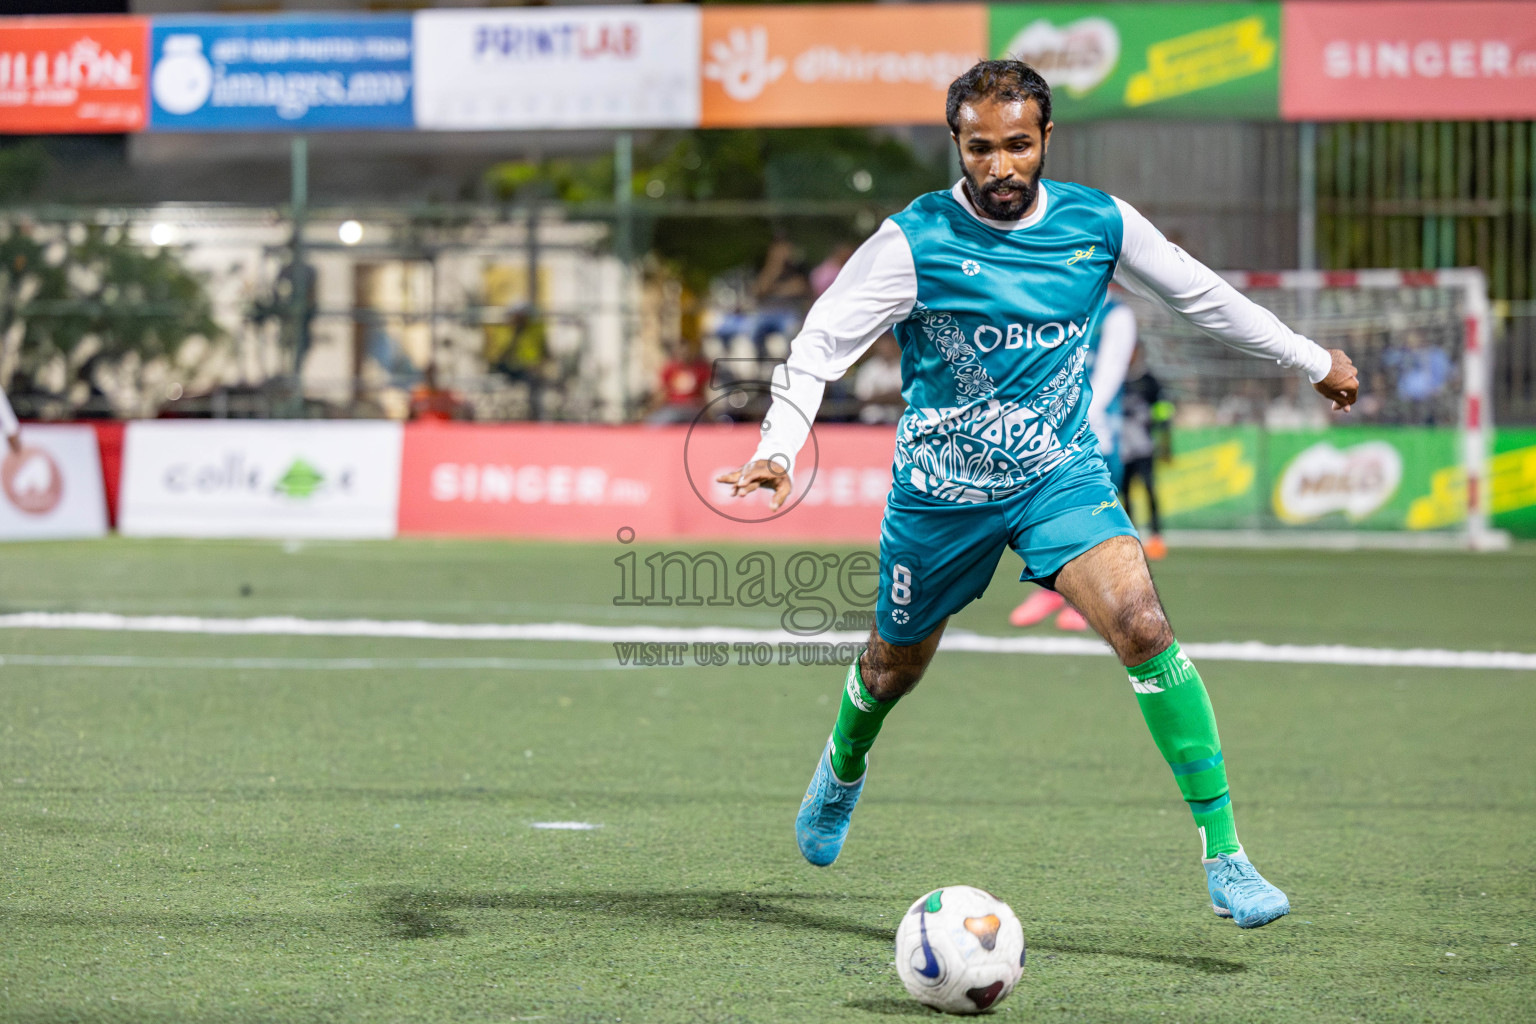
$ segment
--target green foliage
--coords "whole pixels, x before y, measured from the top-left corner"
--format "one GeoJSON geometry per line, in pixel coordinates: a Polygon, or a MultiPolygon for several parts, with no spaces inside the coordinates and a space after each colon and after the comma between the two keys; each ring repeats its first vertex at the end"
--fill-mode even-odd
{"type": "Polygon", "coordinates": [[[50,161],[42,144],[33,139],[16,144],[0,146],[0,203],[14,202],[30,197],[46,178],[50,161]]]}
{"type": "Polygon", "coordinates": [[[172,249],[146,249],[130,240],[124,226],[72,225],[53,234],[14,223],[0,227],[0,336],[21,325],[19,368],[30,375],[56,358],[77,363],[83,351],[111,362],[136,354],[141,361],[174,356],[184,341],[197,336],[212,341],[221,336],[201,280],[184,266],[172,249]]]}
{"type": "MultiPolygon", "coordinates": [[[[860,239],[871,231],[876,211],[896,210],[921,192],[944,186],[944,169],[927,164],[898,138],[859,128],[812,128],[806,129],[690,131],[663,135],[637,154],[630,189],[637,202],[638,243],[672,266],[690,286],[700,290],[713,277],[737,267],[758,265],[774,235],[785,235],[801,246],[809,259],[818,259],[839,241],[860,239]],[[793,203],[838,201],[869,204],[866,214],[794,214],[705,218],[649,213],[646,202],[678,203],[733,200],[793,203]]],[[[488,187],[501,200],[554,199],[565,202],[605,202],[613,197],[614,160],[610,154],[584,160],[518,161],[496,165],[487,176],[488,187]]]]}

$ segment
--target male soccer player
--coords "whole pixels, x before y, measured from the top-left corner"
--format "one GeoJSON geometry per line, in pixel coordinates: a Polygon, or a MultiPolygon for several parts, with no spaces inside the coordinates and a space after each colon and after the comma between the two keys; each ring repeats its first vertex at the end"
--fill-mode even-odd
{"type": "Polygon", "coordinates": [[[866,774],[866,756],[887,713],[917,684],[938,646],[947,619],[984,591],[1005,545],[1024,559],[1022,578],[1056,589],[1081,611],[1125,664],[1145,720],[1195,817],[1213,910],[1246,928],[1265,924],[1290,910],[1285,894],[1259,876],[1238,841],[1215,719],[1201,678],[1172,635],[1141,550],[1086,421],[1085,348],[1112,276],[1236,348],[1300,369],[1339,410],[1354,402],[1358,385],[1350,359],[1297,335],[1166,240],[1129,205],[1094,189],[1040,178],[1051,133],[1049,86],[1033,69],[1019,61],[985,61],[950,85],[946,114],[965,172],[952,190],[921,196],[864,243],[813,309],[794,342],[758,448],[744,468],[721,477],[738,495],[767,487],[777,508],[791,493],[794,463],[828,381],[836,379],[888,328],[901,341],[907,410],[897,428],[894,475],[881,530],[880,589],[869,643],[848,671],[840,711],[796,820],[797,843],[811,864],[829,865],[841,850],[866,774]]]}
{"type": "Polygon", "coordinates": [[[1167,552],[1161,538],[1161,521],[1156,490],[1155,463],[1160,446],[1168,448],[1168,423],[1161,383],[1146,364],[1146,359],[1139,352],[1132,364],[1132,377],[1123,384],[1120,451],[1123,468],[1118,478],[1122,504],[1130,513],[1130,489],[1132,480],[1139,478],[1143,483],[1149,507],[1151,534],[1144,545],[1149,558],[1157,559],[1167,552]]]}

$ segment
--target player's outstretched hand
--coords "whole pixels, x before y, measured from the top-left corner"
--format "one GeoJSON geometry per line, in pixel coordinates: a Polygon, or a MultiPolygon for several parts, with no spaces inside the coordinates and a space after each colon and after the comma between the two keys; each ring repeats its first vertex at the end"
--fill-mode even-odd
{"type": "Polygon", "coordinates": [[[778,510],[791,494],[792,486],[789,475],[781,467],[770,460],[757,460],[736,471],[729,472],[717,478],[717,482],[732,484],[732,497],[741,497],[761,487],[773,489],[774,495],[770,504],[771,509],[778,510]]]}
{"type": "Polygon", "coordinates": [[[1332,410],[1347,412],[1357,399],[1359,383],[1356,369],[1349,357],[1342,350],[1329,349],[1332,360],[1332,367],[1327,377],[1313,385],[1316,391],[1333,402],[1332,410]]]}

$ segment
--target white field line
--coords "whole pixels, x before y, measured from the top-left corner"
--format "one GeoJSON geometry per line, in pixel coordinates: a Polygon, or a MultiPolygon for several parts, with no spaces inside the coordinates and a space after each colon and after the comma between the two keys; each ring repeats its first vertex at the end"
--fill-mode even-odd
{"type": "Polygon", "coordinates": [[[635,664],[627,666],[615,659],[461,658],[371,658],[160,657],[121,655],[58,655],[0,654],[0,667],[15,666],[121,669],[256,670],[296,671],[319,670],[344,671],[419,670],[590,671],[639,669],[635,664]]]}
{"type": "Polygon", "coordinates": [[[589,831],[601,828],[601,824],[576,821],[551,821],[547,822],[533,822],[529,824],[531,828],[539,830],[578,831],[589,831]]]}
{"type": "MultiPolygon", "coordinates": [[[[323,620],[279,616],[236,619],[183,616],[128,616],[112,613],[25,612],[0,615],[0,630],[40,629],[223,635],[266,635],[403,639],[612,643],[859,643],[867,634],[849,631],[800,636],[781,630],[721,627],[601,626],[571,623],[483,624],[359,619],[323,620]]],[[[1227,661],[1398,667],[1536,670],[1536,653],[1497,651],[1464,651],[1423,648],[1381,648],[1344,645],[1279,645],[1248,641],[1183,644],[1183,649],[1194,658],[1227,661]]],[[[947,632],[940,646],[951,651],[1003,654],[1107,656],[1110,650],[1100,640],[1084,637],[990,636],[954,630],[947,632]]]]}

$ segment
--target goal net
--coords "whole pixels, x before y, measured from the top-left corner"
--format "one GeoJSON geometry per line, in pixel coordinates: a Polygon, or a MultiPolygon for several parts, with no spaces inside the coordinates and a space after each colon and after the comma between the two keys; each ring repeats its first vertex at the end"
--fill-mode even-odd
{"type": "MultiPolygon", "coordinates": [[[[1170,458],[1156,464],[1156,488],[1163,528],[1175,543],[1498,547],[1504,537],[1489,528],[1489,306],[1484,276],[1475,268],[1440,271],[1236,272],[1225,277],[1301,334],[1349,354],[1359,370],[1361,397],[1350,414],[1333,413],[1300,374],[1230,349],[1186,324],[1162,307],[1129,295],[1125,299],[1137,315],[1141,356],[1173,405],[1170,458]]],[[[1137,485],[1131,495],[1132,510],[1145,526],[1146,492],[1137,485]]]]}

